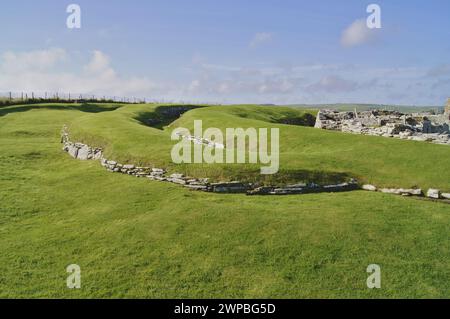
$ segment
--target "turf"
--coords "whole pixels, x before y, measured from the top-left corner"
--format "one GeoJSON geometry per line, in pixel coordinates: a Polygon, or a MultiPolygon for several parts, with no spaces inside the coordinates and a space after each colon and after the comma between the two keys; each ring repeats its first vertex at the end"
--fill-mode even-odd
{"type": "Polygon", "coordinates": [[[75,139],[93,145],[105,147],[107,157],[123,162],[138,163],[166,168],[198,177],[212,177],[219,180],[234,179],[255,181],[261,179],[270,181],[277,178],[281,182],[312,182],[333,183],[355,178],[362,183],[371,183],[381,187],[419,187],[424,189],[437,188],[450,192],[450,148],[445,145],[436,145],[420,142],[388,139],[383,137],[363,136],[320,130],[308,127],[278,124],[281,119],[298,117],[314,111],[297,110],[279,107],[243,106],[218,106],[196,109],[186,113],[164,131],[143,125],[138,119],[142,113],[147,113],[159,106],[144,106],[129,105],[113,111],[94,114],[87,113],[70,121],[70,130],[75,139]],[[170,141],[170,134],[175,127],[186,127],[192,130],[195,119],[203,119],[203,128],[214,127],[220,128],[224,133],[226,128],[271,127],[280,128],[280,173],[274,176],[260,176],[259,170],[260,165],[241,164],[213,165],[190,164],[183,166],[173,164],[170,155],[171,148],[176,143],[170,141]]]}
{"type": "MultiPolygon", "coordinates": [[[[135,117],[155,106],[102,106],[94,112],[78,107],[44,105],[14,112],[15,107],[0,109],[0,297],[101,298],[211,298],[215,297],[272,298],[383,298],[449,298],[450,278],[449,256],[450,205],[367,192],[276,197],[248,197],[241,195],[220,195],[191,192],[180,187],[107,172],[96,162],[77,162],[61,151],[59,132],[63,124],[68,123],[76,137],[101,144],[109,153],[122,159],[165,164],[169,160],[159,153],[171,148],[167,140],[169,129],[163,131],[143,126],[135,117]],[[82,268],[82,289],[67,290],[65,268],[74,262],[82,268]],[[368,290],[366,267],[374,262],[382,268],[382,290],[368,290]]],[[[171,126],[190,125],[192,119],[200,116],[208,123],[220,127],[233,121],[236,125],[261,126],[269,124],[279,127],[294,147],[282,146],[282,166],[288,172],[295,170],[334,172],[344,172],[352,175],[381,174],[376,181],[394,185],[399,181],[448,188],[448,148],[436,145],[348,135],[276,124],[285,115],[264,108],[237,106],[228,108],[214,107],[189,111],[171,126]],[[345,144],[348,151],[338,151],[345,144]],[[441,174],[433,173],[442,166],[441,174]]],[[[221,167],[203,167],[203,172],[220,171],[221,167]]],[[[239,175],[238,166],[229,172],[239,175]]]]}

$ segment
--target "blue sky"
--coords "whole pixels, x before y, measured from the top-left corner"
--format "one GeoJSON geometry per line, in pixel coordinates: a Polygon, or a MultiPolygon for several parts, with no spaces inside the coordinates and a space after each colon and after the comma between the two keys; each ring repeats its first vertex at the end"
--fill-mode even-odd
{"type": "Polygon", "coordinates": [[[446,0],[418,1],[361,1],[357,0],[289,1],[234,1],[184,1],[104,0],[76,1],[46,0],[34,1],[17,0],[2,2],[0,13],[1,38],[0,45],[0,92],[15,91],[52,91],[109,95],[139,96],[157,100],[234,103],[322,103],[347,102],[426,105],[442,105],[450,94],[450,2],[446,0]],[[382,29],[372,30],[365,28],[366,8],[372,2],[381,7],[382,29]],[[71,2],[81,6],[82,29],[68,29],[66,8],[71,2]]]}

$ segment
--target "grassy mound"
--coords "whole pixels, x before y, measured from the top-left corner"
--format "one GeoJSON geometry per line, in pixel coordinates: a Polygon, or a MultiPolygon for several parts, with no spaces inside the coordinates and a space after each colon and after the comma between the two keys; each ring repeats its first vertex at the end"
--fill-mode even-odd
{"type": "Polygon", "coordinates": [[[314,128],[279,124],[283,120],[303,117],[316,112],[305,110],[298,110],[282,107],[240,106],[216,106],[200,108],[189,111],[163,130],[142,125],[143,114],[148,116],[161,106],[155,105],[128,105],[109,113],[87,114],[70,120],[70,130],[75,140],[105,148],[108,157],[124,162],[154,165],[197,177],[209,177],[226,180],[237,179],[241,180],[284,183],[306,181],[329,183],[341,182],[346,179],[353,177],[364,183],[372,183],[381,187],[404,187],[439,188],[450,192],[450,150],[447,146],[427,144],[420,142],[387,139],[382,137],[362,136],[319,130],[314,128]],[[280,129],[280,173],[273,176],[260,176],[259,171],[260,165],[243,164],[187,165],[174,165],[170,157],[171,148],[176,142],[170,141],[170,134],[175,127],[185,127],[193,130],[194,120],[203,119],[203,128],[216,127],[221,129],[241,127],[245,128],[276,127],[280,129]]]}
{"type": "MultiPolygon", "coordinates": [[[[135,117],[148,110],[148,106],[124,106],[109,112],[87,113],[77,109],[46,105],[19,112],[13,107],[1,110],[0,123],[0,262],[0,297],[49,297],[72,298],[83,297],[192,298],[203,297],[284,298],[343,297],[377,298],[384,297],[448,297],[450,277],[448,227],[450,220],[450,206],[377,193],[360,192],[278,197],[248,197],[240,195],[220,195],[191,192],[181,187],[106,172],[97,162],[76,161],[60,150],[59,132],[63,124],[70,123],[72,132],[82,139],[103,145],[111,155],[131,160],[167,163],[167,158],[159,158],[172,146],[167,141],[168,132],[143,126],[135,117]],[[74,263],[80,265],[82,272],[82,287],[79,291],[66,289],[66,266],[74,263]],[[374,262],[382,268],[382,290],[368,290],[366,267],[374,262]]],[[[247,118],[238,115],[245,107],[212,107],[187,112],[174,125],[188,125],[200,114],[210,125],[276,125],[293,144],[293,150],[282,142],[283,156],[282,166],[310,171],[314,169],[332,172],[373,173],[386,171],[383,176],[392,178],[385,183],[393,183],[401,177],[427,181],[447,187],[449,179],[432,173],[440,165],[449,165],[441,157],[450,151],[442,146],[347,135],[273,123],[275,116],[249,106],[247,118]],[[384,157],[401,160],[397,171],[393,162],[388,161],[382,166],[384,157]],[[432,157],[425,150],[435,154],[435,165],[423,163],[432,157]],[[414,150],[400,155],[408,147],[414,150]],[[348,145],[346,151],[339,148],[348,145]]]]}

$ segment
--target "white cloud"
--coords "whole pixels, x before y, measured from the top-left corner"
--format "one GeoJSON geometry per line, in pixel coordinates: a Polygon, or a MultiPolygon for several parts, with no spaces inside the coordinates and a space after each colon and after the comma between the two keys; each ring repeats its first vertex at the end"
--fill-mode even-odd
{"type": "Polygon", "coordinates": [[[218,102],[241,103],[319,103],[352,102],[422,104],[442,104],[443,96],[449,93],[448,68],[446,64],[432,69],[428,67],[370,67],[361,65],[321,64],[290,65],[286,67],[275,64],[226,65],[210,63],[193,64],[183,75],[183,69],[173,81],[155,80],[146,76],[125,76],[116,70],[112,59],[102,51],[93,51],[85,61],[79,62],[81,55],[55,48],[55,49],[20,52],[8,52],[0,55],[0,92],[51,92],[136,97],[145,97],[154,100],[188,101],[194,103],[218,102]],[[418,82],[422,84],[411,89],[411,85],[418,82]]]}
{"type": "Polygon", "coordinates": [[[189,70],[190,81],[177,92],[186,100],[195,101],[207,100],[219,102],[242,103],[344,103],[410,104],[437,105],[442,104],[442,97],[437,93],[444,92],[446,83],[439,83],[432,97],[428,94],[432,89],[433,79],[424,77],[429,68],[423,67],[371,67],[354,64],[316,64],[294,65],[288,68],[283,68],[276,64],[257,64],[242,66],[232,66],[212,64],[207,65],[201,64],[189,70]],[[411,83],[415,83],[420,80],[424,82],[422,86],[412,91],[407,88],[411,83]]]}
{"type": "Polygon", "coordinates": [[[201,82],[198,80],[193,80],[190,84],[188,89],[190,92],[194,92],[194,93],[198,92],[199,88],[201,88],[201,82]]]}
{"type": "Polygon", "coordinates": [[[110,57],[99,50],[93,51],[90,59],[87,64],[80,68],[81,72],[64,71],[74,66],[69,54],[64,49],[49,49],[15,53],[16,52],[7,52],[0,57],[0,91],[29,92],[51,92],[93,94],[124,96],[130,95],[145,96],[150,96],[156,91],[161,91],[165,89],[161,85],[157,85],[145,77],[123,77],[117,74],[111,65],[110,57]]]}
{"type": "Polygon", "coordinates": [[[352,47],[356,46],[370,42],[374,39],[376,33],[375,29],[368,29],[365,19],[360,19],[355,21],[349,26],[344,30],[341,36],[341,42],[342,46],[347,47],[352,47]]]}
{"type": "Polygon", "coordinates": [[[252,49],[253,48],[269,43],[273,40],[273,33],[266,32],[263,32],[255,34],[249,45],[252,49]]]}
{"type": "Polygon", "coordinates": [[[317,83],[313,84],[308,87],[311,91],[326,92],[332,93],[353,91],[357,89],[358,85],[357,83],[353,81],[347,80],[338,76],[333,75],[329,75],[322,78],[317,83]]]}
{"type": "Polygon", "coordinates": [[[91,60],[85,67],[85,71],[89,73],[94,73],[103,72],[109,68],[110,63],[110,59],[107,55],[102,52],[98,50],[94,50],[93,53],[91,60]]]}
{"type": "Polygon", "coordinates": [[[65,61],[67,57],[67,53],[65,50],[57,48],[54,48],[46,50],[40,50],[25,52],[21,52],[17,53],[10,51],[5,52],[1,57],[1,62],[0,66],[3,72],[18,72],[28,70],[44,70],[50,67],[54,66],[59,62],[65,61]]]}

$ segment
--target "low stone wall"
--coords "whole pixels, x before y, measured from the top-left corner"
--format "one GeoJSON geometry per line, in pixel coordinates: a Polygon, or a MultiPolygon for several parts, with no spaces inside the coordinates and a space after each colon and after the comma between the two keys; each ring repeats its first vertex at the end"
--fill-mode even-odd
{"type": "Polygon", "coordinates": [[[314,183],[306,184],[300,184],[290,185],[283,187],[268,186],[260,187],[256,188],[247,192],[248,195],[281,195],[304,194],[314,193],[331,192],[345,192],[352,191],[360,189],[360,188],[355,180],[351,180],[350,182],[333,185],[329,185],[321,186],[314,183]]]}
{"type": "Polygon", "coordinates": [[[362,186],[363,190],[376,192],[377,191],[384,193],[397,195],[404,196],[411,196],[426,197],[432,199],[437,199],[450,200],[450,193],[444,193],[437,189],[430,189],[425,193],[420,189],[410,189],[398,188],[400,189],[392,188],[382,188],[380,189],[373,185],[367,184],[362,186]]]}
{"type": "MultiPolygon", "coordinates": [[[[339,192],[346,192],[358,190],[377,191],[406,196],[423,196],[422,190],[418,189],[379,189],[375,186],[371,185],[364,185],[360,187],[356,180],[352,179],[348,182],[331,185],[320,185],[313,183],[301,183],[284,186],[261,186],[254,184],[236,181],[228,182],[210,183],[208,178],[192,178],[179,173],[175,173],[168,175],[166,170],[162,168],[150,167],[142,167],[131,164],[122,164],[104,157],[102,149],[88,146],[86,144],[70,142],[69,134],[66,126],[64,126],[61,136],[61,141],[64,151],[74,158],[80,160],[99,160],[101,165],[109,172],[126,174],[140,178],[146,178],[157,181],[174,183],[185,187],[191,190],[218,193],[241,193],[249,195],[284,195],[339,192]]],[[[427,197],[435,199],[450,199],[450,194],[442,193],[438,190],[430,189],[427,194],[427,197]]]]}

